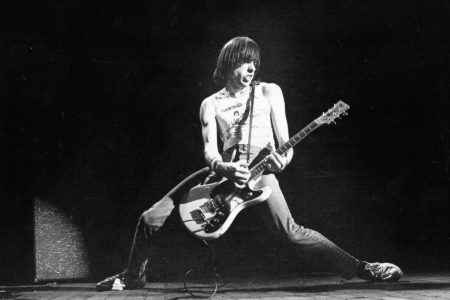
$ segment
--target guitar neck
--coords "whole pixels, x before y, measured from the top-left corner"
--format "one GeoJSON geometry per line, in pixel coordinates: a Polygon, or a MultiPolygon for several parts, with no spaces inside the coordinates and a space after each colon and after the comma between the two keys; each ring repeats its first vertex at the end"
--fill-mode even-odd
{"type": "MultiPolygon", "coordinates": [[[[275,152],[282,155],[297,144],[313,131],[322,125],[314,120],[304,128],[297,133],[286,142],[278,148],[275,152]]],[[[253,167],[250,171],[251,175],[249,180],[253,179],[261,173],[263,172],[266,167],[268,162],[267,157],[253,167]]]]}

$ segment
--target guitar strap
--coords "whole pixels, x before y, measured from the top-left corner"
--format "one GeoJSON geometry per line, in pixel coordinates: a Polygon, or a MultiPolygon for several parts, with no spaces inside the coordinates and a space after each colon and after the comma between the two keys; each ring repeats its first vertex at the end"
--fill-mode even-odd
{"type": "Polygon", "coordinates": [[[251,84],[252,89],[250,95],[250,110],[249,129],[248,141],[247,154],[247,163],[250,163],[250,153],[251,141],[252,127],[253,115],[254,99],[256,86],[259,85],[259,81],[253,81],[251,84]]]}

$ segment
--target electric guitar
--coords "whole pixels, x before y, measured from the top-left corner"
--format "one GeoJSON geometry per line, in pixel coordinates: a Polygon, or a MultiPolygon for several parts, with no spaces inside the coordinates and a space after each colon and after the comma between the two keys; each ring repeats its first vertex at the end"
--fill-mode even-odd
{"type": "MultiPolygon", "coordinates": [[[[199,238],[205,240],[213,240],[224,234],[229,228],[240,211],[247,207],[257,204],[264,201],[271,195],[272,191],[269,187],[263,187],[255,191],[254,186],[260,178],[268,163],[268,157],[266,157],[250,169],[250,177],[244,187],[238,188],[232,181],[225,179],[209,184],[198,185],[192,188],[181,202],[179,206],[179,210],[182,221],[189,231],[199,238]]],[[[333,107],[309,124],[277,149],[276,152],[281,155],[283,154],[302,140],[310,133],[324,124],[334,123],[336,118],[347,114],[347,110],[351,107],[342,101],[338,101],[333,107]]]]}

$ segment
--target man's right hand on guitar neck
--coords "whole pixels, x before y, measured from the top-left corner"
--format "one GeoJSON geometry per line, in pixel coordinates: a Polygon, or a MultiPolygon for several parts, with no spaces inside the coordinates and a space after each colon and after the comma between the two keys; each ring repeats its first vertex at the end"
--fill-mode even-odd
{"type": "Polygon", "coordinates": [[[217,162],[214,168],[215,173],[220,176],[225,177],[235,183],[239,185],[243,185],[249,180],[250,176],[250,172],[248,168],[248,164],[245,160],[241,160],[236,162],[217,162]]]}

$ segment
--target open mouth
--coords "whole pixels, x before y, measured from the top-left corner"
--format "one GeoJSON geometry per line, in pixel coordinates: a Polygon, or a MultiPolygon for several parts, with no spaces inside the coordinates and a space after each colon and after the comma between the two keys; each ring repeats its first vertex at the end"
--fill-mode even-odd
{"type": "Polygon", "coordinates": [[[243,78],[244,82],[251,82],[251,81],[253,77],[254,76],[244,76],[243,78]]]}

